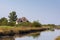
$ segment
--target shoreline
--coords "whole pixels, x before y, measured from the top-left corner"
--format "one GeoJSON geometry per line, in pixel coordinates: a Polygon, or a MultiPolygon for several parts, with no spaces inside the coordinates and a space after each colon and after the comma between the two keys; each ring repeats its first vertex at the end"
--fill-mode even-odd
{"type": "Polygon", "coordinates": [[[35,32],[42,31],[49,30],[49,28],[37,27],[13,27],[9,28],[0,28],[0,36],[7,36],[5,35],[14,36],[16,34],[21,34],[19,35],[25,34],[34,33],[35,32]]]}

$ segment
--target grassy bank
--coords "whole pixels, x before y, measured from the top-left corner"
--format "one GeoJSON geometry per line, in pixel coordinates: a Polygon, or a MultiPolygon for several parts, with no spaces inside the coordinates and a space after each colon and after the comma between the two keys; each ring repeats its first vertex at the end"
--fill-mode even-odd
{"type": "Polygon", "coordinates": [[[60,36],[59,36],[54,40],[60,40],[60,36]]]}
{"type": "Polygon", "coordinates": [[[21,27],[23,26],[19,27],[13,26],[15,27],[9,26],[0,26],[0,33],[3,32],[1,33],[6,33],[6,34],[11,32],[11,30],[15,33],[19,33],[19,31],[26,31],[35,30],[46,29],[48,28],[44,27],[46,28],[42,27],[21,27]]]}

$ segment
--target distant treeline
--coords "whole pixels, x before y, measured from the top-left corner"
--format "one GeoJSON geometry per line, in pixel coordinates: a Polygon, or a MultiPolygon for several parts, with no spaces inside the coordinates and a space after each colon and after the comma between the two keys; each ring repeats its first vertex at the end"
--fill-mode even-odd
{"type": "Polygon", "coordinates": [[[41,27],[41,23],[38,22],[40,21],[36,21],[30,22],[31,21],[27,22],[21,22],[18,24],[16,24],[16,20],[18,19],[15,11],[13,11],[9,13],[8,18],[8,19],[4,17],[0,18],[0,26],[28,26],[33,27],[31,26],[37,27],[41,27]]]}
{"type": "MultiPolygon", "coordinates": [[[[0,18],[0,26],[14,26],[18,27],[18,26],[31,27],[52,27],[50,28],[56,27],[56,26],[60,28],[60,26],[53,24],[49,24],[45,25],[47,24],[44,25],[39,22],[40,21],[36,21],[30,22],[28,19],[28,22],[23,22],[19,19],[21,22],[17,21],[20,23],[16,24],[16,21],[18,18],[15,11],[13,11],[9,13],[8,18],[8,19],[4,17],[0,18]]],[[[23,19],[23,18],[22,17],[22,19],[23,19]]]]}

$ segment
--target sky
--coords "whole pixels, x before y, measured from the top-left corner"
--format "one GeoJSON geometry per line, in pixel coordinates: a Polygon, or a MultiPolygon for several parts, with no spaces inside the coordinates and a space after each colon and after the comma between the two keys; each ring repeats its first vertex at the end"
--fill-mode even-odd
{"type": "Polygon", "coordinates": [[[8,18],[9,13],[13,11],[16,11],[16,13],[18,17],[18,18],[25,17],[30,21],[33,22],[31,21],[36,21],[37,20],[42,24],[53,24],[60,25],[60,0],[0,0],[0,18],[4,17],[8,18]]]}

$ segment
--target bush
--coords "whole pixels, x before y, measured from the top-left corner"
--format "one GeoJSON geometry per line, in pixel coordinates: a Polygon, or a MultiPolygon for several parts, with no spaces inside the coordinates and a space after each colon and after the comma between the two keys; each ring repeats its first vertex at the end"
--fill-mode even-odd
{"type": "Polygon", "coordinates": [[[41,27],[41,25],[38,21],[34,21],[32,24],[32,26],[37,27],[41,27]]]}
{"type": "Polygon", "coordinates": [[[34,23],[28,22],[22,22],[16,25],[16,26],[20,26],[29,27],[41,27],[41,24],[37,21],[32,22],[34,23]]]}
{"type": "Polygon", "coordinates": [[[53,28],[57,26],[54,24],[49,24],[46,26],[50,26],[50,28],[53,28]]]}
{"type": "Polygon", "coordinates": [[[29,22],[22,22],[17,25],[18,26],[27,26],[25,27],[30,26],[31,23],[29,22]]]}
{"type": "Polygon", "coordinates": [[[7,18],[3,17],[0,19],[0,26],[6,26],[8,22],[7,18]]]}
{"type": "Polygon", "coordinates": [[[8,26],[15,26],[15,22],[8,22],[8,26]]]}

